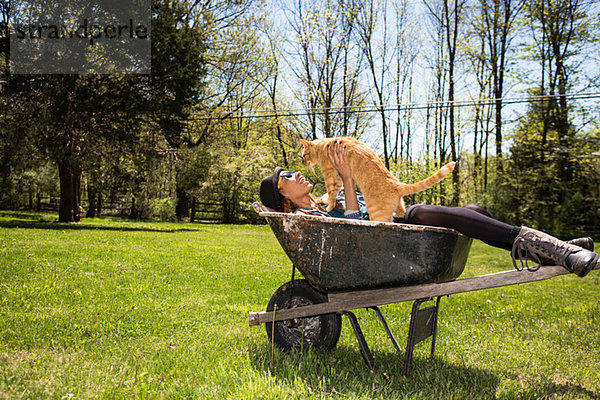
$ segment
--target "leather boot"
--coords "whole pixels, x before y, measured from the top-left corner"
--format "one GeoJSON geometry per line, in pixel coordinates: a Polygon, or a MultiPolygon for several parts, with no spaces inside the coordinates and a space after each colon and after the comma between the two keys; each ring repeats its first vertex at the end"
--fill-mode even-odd
{"type": "Polygon", "coordinates": [[[590,237],[580,237],[582,238],[578,238],[567,241],[566,243],[571,244],[573,244],[582,248],[586,250],[593,251],[594,251],[594,243],[592,238],[590,237]]]}
{"type": "Polygon", "coordinates": [[[565,242],[543,232],[526,227],[522,227],[514,242],[511,254],[513,259],[513,264],[517,270],[522,269],[517,266],[516,261],[518,259],[523,267],[526,263],[529,254],[540,264],[534,268],[526,267],[531,270],[537,270],[543,263],[541,259],[548,259],[552,262],[564,267],[570,272],[574,273],[581,277],[585,276],[590,270],[594,268],[600,259],[600,255],[576,245],[565,242]]]}
{"type": "MultiPolygon", "coordinates": [[[[594,243],[592,237],[580,237],[582,238],[571,239],[573,240],[566,241],[566,243],[578,246],[586,250],[593,251],[594,249],[594,243]]],[[[544,266],[553,265],[555,264],[551,259],[540,256],[541,265],[544,266]]],[[[532,256],[529,260],[535,261],[532,256]]]]}

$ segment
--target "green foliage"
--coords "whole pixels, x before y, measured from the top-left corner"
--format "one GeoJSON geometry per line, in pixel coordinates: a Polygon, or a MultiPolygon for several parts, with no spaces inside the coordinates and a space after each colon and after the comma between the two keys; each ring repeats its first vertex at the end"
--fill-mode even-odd
{"type": "Polygon", "coordinates": [[[23,182],[19,185],[29,192],[56,193],[58,192],[56,169],[49,164],[45,164],[38,167],[38,168],[26,171],[22,175],[23,182]]]}
{"type": "MultiPolygon", "coordinates": [[[[401,159],[395,162],[390,161],[390,167],[392,174],[398,178],[401,182],[409,184],[415,183],[427,178],[439,170],[442,165],[435,163],[428,164],[422,160],[409,161],[401,159]]],[[[433,187],[421,192],[411,195],[405,197],[405,202],[406,206],[417,204],[433,204],[448,205],[452,197],[452,188],[451,177],[449,176],[433,187]]]]}
{"type": "Polygon", "coordinates": [[[38,195],[43,196],[56,196],[60,193],[58,185],[58,177],[56,168],[48,162],[38,166],[33,166],[29,169],[23,170],[13,170],[10,176],[4,178],[0,178],[0,185],[3,189],[0,198],[0,203],[15,209],[22,209],[30,207],[35,205],[29,203],[38,195]]]}
{"type": "Polygon", "coordinates": [[[206,50],[206,36],[208,32],[204,32],[196,27],[195,19],[196,15],[192,5],[184,1],[163,1],[153,0],[152,5],[152,70],[150,86],[151,96],[151,111],[157,114],[160,128],[168,143],[175,148],[180,148],[185,141],[182,131],[189,107],[198,99],[202,86],[202,77],[206,73],[204,54],[206,50]]]}
{"type": "Polygon", "coordinates": [[[502,172],[492,171],[490,183],[491,191],[483,197],[493,215],[500,219],[515,225],[527,225],[557,232],[596,229],[600,220],[600,176],[598,172],[600,165],[600,158],[596,153],[599,141],[598,130],[578,133],[571,130],[569,136],[561,138],[556,130],[549,124],[544,127],[544,119],[538,107],[533,106],[512,137],[512,146],[502,172]]]}
{"type": "MultiPolygon", "coordinates": [[[[517,212],[516,218],[530,224],[536,222],[541,225],[560,230],[565,228],[591,224],[590,214],[584,211],[592,209],[594,214],[598,212],[598,200],[589,196],[591,189],[598,186],[598,177],[592,173],[594,161],[589,144],[591,138],[586,134],[572,135],[566,140],[560,140],[555,130],[548,130],[545,136],[540,133],[544,130],[540,122],[534,120],[522,124],[515,134],[509,165],[509,173],[512,179],[508,181],[506,186],[508,193],[513,194],[517,212]]],[[[530,114],[530,119],[535,118],[535,114],[530,114]]]]}
{"type": "Polygon", "coordinates": [[[135,218],[145,220],[175,221],[175,198],[150,198],[138,196],[135,203],[136,209],[135,218]]]}
{"type": "Polygon", "coordinates": [[[189,191],[199,201],[221,203],[224,208],[224,220],[228,222],[259,222],[256,215],[251,206],[253,202],[258,200],[258,190],[261,179],[272,173],[273,168],[277,165],[282,165],[279,159],[280,155],[277,151],[273,149],[272,137],[263,132],[264,125],[258,124],[245,132],[247,136],[240,146],[239,131],[230,131],[223,129],[220,137],[208,146],[194,149],[194,156],[196,161],[185,166],[184,176],[192,176],[196,178],[194,188],[189,191]]]}

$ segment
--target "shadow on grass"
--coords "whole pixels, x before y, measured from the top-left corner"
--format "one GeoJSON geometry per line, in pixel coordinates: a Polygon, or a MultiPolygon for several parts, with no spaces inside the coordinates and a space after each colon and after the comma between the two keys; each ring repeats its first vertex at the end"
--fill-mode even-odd
{"type": "MultiPolygon", "coordinates": [[[[451,362],[439,357],[414,357],[409,378],[403,376],[404,353],[388,352],[374,352],[377,372],[371,373],[361,357],[358,347],[349,347],[341,346],[329,352],[305,351],[282,352],[276,349],[272,353],[271,344],[264,344],[249,351],[251,365],[258,371],[272,375],[291,388],[298,385],[300,379],[302,385],[327,394],[338,394],[369,398],[436,398],[490,399],[496,398],[501,379],[507,379],[496,372],[462,365],[458,362],[451,362]]],[[[526,387],[508,395],[529,398],[547,398],[557,394],[570,394],[580,398],[599,399],[598,394],[575,384],[557,384],[548,379],[544,380],[538,379],[527,383],[526,387]]],[[[509,376],[515,383],[520,380],[518,376],[509,376]]]]}
{"type": "Polygon", "coordinates": [[[196,229],[184,228],[167,228],[112,226],[96,224],[92,222],[86,223],[85,219],[79,223],[63,223],[47,216],[27,213],[13,212],[4,212],[0,213],[0,217],[9,218],[14,218],[11,220],[0,220],[0,228],[40,229],[63,230],[93,230],[116,231],[134,231],[157,232],[168,233],[201,231],[201,228],[196,229]]]}
{"type": "Polygon", "coordinates": [[[374,352],[377,372],[371,373],[363,360],[357,347],[349,347],[339,346],[335,349],[325,353],[312,350],[286,353],[276,350],[272,355],[270,345],[266,344],[249,352],[252,366],[262,372],[268,373],[291,387],[298,384],[298,379],[302,379],[302,384],[325,393],[340,393],[344,395],[369,398],[470,398],[478,398],[485,399],[494,398],[499,381],[499,377],[485,370],[451,364],[439,358],[434,359],[414,357],[410,377],[403,377],[404,354],[392,352],[374,352]]]}

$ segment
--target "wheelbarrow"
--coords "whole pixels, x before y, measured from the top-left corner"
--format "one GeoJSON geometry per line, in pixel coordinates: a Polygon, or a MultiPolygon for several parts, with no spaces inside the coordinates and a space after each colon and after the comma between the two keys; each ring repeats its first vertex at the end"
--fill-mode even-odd
{"type": "Polygon", "coordinates": [[[326,351],[335,348],[340,335],[343,314],[349,319],[358,342],[362,356],[370,369],[375,372],[374,360],[356,317],[351,310],[365,308],[375,311],[382,325],[396,350],[402,351],[378,306],[399,302],[414,301],[412,309],[404,361],[404,375],[409,375],[414,345],[432,336],[430,356],[434,355],[438,313],[441,297],[446,295],[547,279],[568,273],[564,268],[557,266],[545,266],[534,272],[514,270],[456,280],[464,270],[472,240],[451,229],[415,225],[343,219],[273,212],[259,212],[267,221],[293,265],[292,280],[279,287],[272,296],[265,312],[249,312],[249,322],[251,326],[265,323],[268,337],[282,350],[311,347],[326,351]],[[295,268],[299,270],[306,279],[294,279],[295,268]],[[435,304],[428,305],[436,297],[435,304]]]}

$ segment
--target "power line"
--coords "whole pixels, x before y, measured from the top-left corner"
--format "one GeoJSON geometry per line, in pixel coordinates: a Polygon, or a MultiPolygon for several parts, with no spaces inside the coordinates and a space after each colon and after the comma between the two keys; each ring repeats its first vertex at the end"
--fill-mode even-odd
{"type": "MultiPolygon", "coordinates": [[[[517,104],[536,102],[542,102],[553,99],[557,99],[562,97],[573,100],[583,100],[600,98],[600,92],[593,92],[591,93],[583,93],[559,95],[551,95],[524,97],[504,98],[497,99],[493,98],[488,98],[475,101],[442,101],[427,103],[413,103],[389,105],[382,107],[373,105],[365,106],[352,106],[308,109],[284,109],[276,113],[272,110],[256,110],[246,115],[241,114],[237,111],[214,111],[208,114],[206,111],[200,112],[190,113],[187,119],[194,120],[209,120],[217,118],[248,119],[287,117],[301,117],[301,116],[350,113],[369,113],[385,111],[399,111],[448,108],[452,106],[456,108],[491,105],[499,101],[502,105],[517,104]]],[[[158,115],[167,115],[165,114],[155,114],[158,115]]]]}

